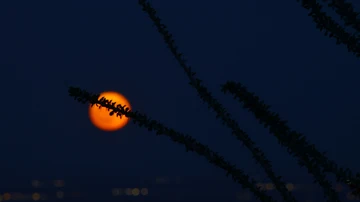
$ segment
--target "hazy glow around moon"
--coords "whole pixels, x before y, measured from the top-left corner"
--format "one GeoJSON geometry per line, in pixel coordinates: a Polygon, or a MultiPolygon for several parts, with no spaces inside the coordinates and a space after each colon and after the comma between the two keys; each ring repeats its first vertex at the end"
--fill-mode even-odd
{"type": "MultiPolygon", "coordinates": [[[[89,107],[89,117],[92,123],[98,128],[104,131],[114,131],[118,130],[122,128],[128,123],[129,119],[125,116],[119,117],[115,114],[112,116],[109,115],[110,111],[103,107],[100,109],[94,105],[93,107],[89,107]]],[[[108,100],[112,100],[112,102],[116,102],[116,104],[126,105],[130,110],[131,108],[129,101],[121,94],[116,92],[110,91],[105,92],[101,93],[99,98],[104,97],[108,100]]]]}

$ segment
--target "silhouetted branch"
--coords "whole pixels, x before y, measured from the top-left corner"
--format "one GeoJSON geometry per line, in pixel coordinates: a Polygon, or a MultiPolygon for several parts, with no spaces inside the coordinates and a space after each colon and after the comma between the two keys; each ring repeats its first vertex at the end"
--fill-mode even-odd
{"type": "Polygon", "coordinates": [[[100,94],[93,94],[79,88],[69,87],[68,89],[69,95],[79,102],[84,104],[89,103],[93,106],[95,105],[100,108],[105,107],[110,111],[109,114],[111,116],[115,115],[120,117],[125,116],[132,119],[134,123],[151,131],[155,131],[157,135],[164,135],[170,137],[172,141],[179,143],[185,146],[187,151],[195,152],[199,155],[207,158],[208,162],[216,166],[221,168],[227,172],[226,176],[231,175],[233,180],[238,183],[241,184],[244,189],[248,189],[254,193],[255,197],[265,202],[276,202],[275,200],[265,194],[265,191],[259,189],[256,185],[256,181],[247,175],[240,169],[236,168],[236,166],[227,161],[216,152],[212,151],[208,146],[202,144],[190,136],[177,132],[173,129],[171,129],[158,122],[147,117],[147,116],[136,111],[132,111],[127,107],[110,101],[103,97],[99,99],[100,94]]]}
{"type": "MultiPolygon", "coordinates": [[[[351,3],[346,3],[345,0],[331,0],[331,3],[326,4],[333,9],[340,17],[345,23],[345,26],[349,26],[356,30],[356,31],[357,36],[360,32],[360,20],[356,17],[360,14],[357,12],[355,12],[353,7],[351,3]]],[[[323,0],[323,2],[327,3],[330,0],[323,0]]]]}
{"type": "Polygon", "coordinates": [[[265,155],[260,149],[256,147],[254,142],[250,138],[243,130],[241,130],[237,123],[232,119],[230,115],[223,107],[211,94],[206,87],[201,84],[202,81],[195,76],[195,72],[191,72],[191,67],[187,65],[185,60],[182,58],[182,54],[178,52],[177,47],[175,44],[171,34],[168,31],[166,25],[162,24],[160,18],[156,16],[156,12],[154,8],[145,0],[138,0],[139,4],[142,6],[143,10],[147,13],[154,24],[157,28],[158,32],[163,36],[165,42],[172,53],[187,75],[190,81],[189,84],[196,89],[199,96],[204,102],[208,104],[208,109],[212,108],[216,113],[216,118],[220,118],[223,124],[232,130],[232,134],[246,146],[251,152],[255,160],[262,166],[270,180],[272,181],[277,189],[281,194],[285,201],[291,202],[295,202],[296,200],[291,193],[287,189],[284,182],[282,181],[280,176],[276,176],[272,168],[270,161],[266,159],[265,155]]]}
{"type": "Polygon", "coordinates": [[[239,83],[229,81],[224,85],[222,87],[222,92],[226,93],[229,92],[241,103],[243,103],[243,108],[248,110],[254,114],[254,115],[265,128],[269,127],[269,132],[277,138],[280,145],[287,147],[288,152],[292,155],[298,158],[300,167],[304,165],[307,167],[309,173],[312,173],[316,180],[324,189],[325,194],[334,200],[337,195],[335,191],[331,188],[331,184],[325,179],[325,175],[320,173],[330,172],[336,175],[337,181],[345,183],[353,182],[359,183],[358,177],[359,179],[360,174],[356,174],[356,178],[353,177],[349,169],[338,168],[337,164],[329,159],[322,153],[317,150],[314,144],[309,144],[303,135],[290,129],[287,125],[287,121],[281,120],[279,114],[270,111],[270,106],[265,104],[260,98],[253,93],[249,92],[246,87],[239,83]],[[320,171],[321,167],[323,171],[320,171]]]}
{"type": "Polygon", "coordinates": [[[326,13],[321,11],[322,6],[314,0],[301,0],[302,6],[311,11],[308,15],[312,17],[314,22],[316,23],[316,28],[321,30],[322,32],[324,29],[324,34],[325,36],[329,36],[330,38],[334,37],[336,40],[336,44],[342,44],[340,43],[347,45],[348,50],[349,52],[353,52],[356,56],[356,57],[360,57],[360,52],[359,37],[354,34],[350,34],[342,27],[337,23],[329,16],[326,15],[326,13]]]}
{"type": "MultiPolygon", "coordinates": [[[[322,153],[317,150],[314,144],[309,144],[303,135],[290,129],[287,125],[286,121],[281,120],[278,114],[270,111],[268,106],[256,96],[239,83],[228,81],[222,88],[223,93],[230,92],[237,99],[244,104],[244,107],[253,113],[260,123],[269,128],[270,133],[274,135],[278,140],[280,145],[287,147],[287,150],[292,156],[297,157],[298,163],[301,167],[306,166],[309,173],[313,175],[317,183],[323,187],[325,196],[331,201],[336,202],[340,201],[338,195],[332,188],[330,183],[326,178],[326,173],[334,173],[338,182],[342,182],[348,184],[354,194],[360,194],[360,175],[358,172],[355,178],[349,169],[339,168],[336,163],[330,160],[322,153]]],[[[211,150],[207,146],[200,143],[190,136],[175,131],[156,121],[152,120],[145,115],[131,111],[126,107],[112,102],[103,97],[99,99],[99,95],[89,93],[78,88],[69,87],[69,95],[78,101],[84,103],[90,102],[91,106],[95,105],[100,108],[105,107],[110,111],[108,115],[125,116],[131,118],[135,123],[141,127],[143,126],[150,131],[155,130],[157,135],[164,135],[170,137],[172,141],[185,145],[187,151],[193,151],[206,158],[211,163],[225,170],[227,174],[232,176],[233,180],[241,184],[245,188],[253,192],[256,197],[263,201],[273,202],[274,200],[263,191],[256,187],[256,182],[247,175],[244,172],[228,162],[221,156],[211,150]]],[[[240,128],[236,122],[220,103],[215,99],[201,81],[186,63],[174,42],[172,36],[168,31],[166,26],[162,24],[160,18],[156,16],[156,12],[146,0],[138,0],[143,10],[148,14],[170,50],[185,72],[189,79],[189,83],[197,92],[202,101],[207,103],[209,109],[215,110],[216,118],[220,118],[223,124],[232,130],[232,134],[248,148],[256,162],[260,164],[269,178],[274,184],[276,188],[286,202],[297,202],[293,196],[287,189],[284,182],[273,172],[271,162],[266,159],[265,155],[255,144],[245,132],[240,128]]],[[[343,0],[331,0],[332,2],[328,4],[341,18],[345,22],[345,26],[350,26],[357,31],[355,34],[350,34],[330,17],[321,11],[322,6],[314,0],[301,0],[302,6],[310,11],[308,15],[312,17],[318,29],[323,30],[325,35],[336,39],[336,44],[343,44],[347,45],[348,51],[354,53],[356,57],[360,57],[360,47],[359,43],[360,21],[356,17],[360,14],[355,12],[351,4],[347,3],[343,0]]],[[[329,0],[323,0],[325,3],[329,0]]]]}

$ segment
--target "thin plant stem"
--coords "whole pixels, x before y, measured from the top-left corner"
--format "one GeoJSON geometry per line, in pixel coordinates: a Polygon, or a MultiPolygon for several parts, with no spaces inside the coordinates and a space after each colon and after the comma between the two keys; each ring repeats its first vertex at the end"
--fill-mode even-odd
{"type": "Polygon", "coordinates": [[[196,73],[192,71],[190,66],[188,66],[183,58],[181,53],[176,49],[178,49],[172,36],[168,31],[166,25],[162,24],[160,18],[156,14],[156,10],[152,7],[150,3],[145,0],[137,0],[142,7],[143,11],[147,13],[149,17],[157,28],[158,32],[162,35],[165,42],[167,46],[185,72],[189,79],[189,83],[192,87],[196,89],[198,95],[202,100],[203,102],[207,103],[209,109],[213,109],[216,113],[216,118],[220,118],[223,124],[232,130],[232,134],[246,146],[249,149],[257,163],[259,163],[269,178],[274,184],[276,188],[280,193],[284,200],[290,202],[295,202],[297,201],[291,193],[287,189],[284,182],[281,180],[281,176],[276,176],[272,168],[271,162],[267,159],[264,153],[260,149],[255,146],[255,144],[245,132],[246,131],[241,130],[237,123],[231,117],[230,113],[226,112],[224,108],[211,94],[204,85],[201,84],[202,81],[195,77],[196,73]]]}
{"type": "Polygon", "coordinates": [[[226,171],[226,175],[231,176],[234,181],[242,185],[243,189],[249,189],[255,196],[257,198],[264,202],[277,202],[271,197],[265,194],[265,191],[256,186],[256,181],[247,175],[240,169],[236,168],[236,166],[227,161],[220,155],[216,152],[212,151],[208,146],[202,144],[195,139],[188,135],[183,134],[165,126],[161,123],[147,117],[147,116],[136,111],[132,111],[127,107],[108,100],[104,97],[99,99],[100,94],[93,94],[79,88],[69,86],[68,90],[69,96],[84,104],[90,103],[92,107],[104,107],[108,109],[110,116],[116,115],[121,119],[123,115],[133,120],[133,122],[141,127],[145,127],[150,131],[155,131],[157,135],[163,135],[169,137],[172,141],[183,145],[186,147],[186,151],[191,151],[197,153],[197,154],[206,158],[208,162],[226,171]]]}

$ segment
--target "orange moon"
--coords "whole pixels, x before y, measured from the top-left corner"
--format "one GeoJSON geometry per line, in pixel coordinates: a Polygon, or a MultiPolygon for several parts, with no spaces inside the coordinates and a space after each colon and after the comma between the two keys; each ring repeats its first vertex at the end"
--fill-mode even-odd
{"type": "MultiPolygon", "coordinates": [[[[100,129],[104,131],[114,131],[118,130],[122,128],[128,123],[129,119],[128,117],[122,116],[121,118],[115,114],[112,116],[109,115],[110,111],[107,110],[107,108],[103,107],[100,109],[94,105],[93,107],[89,106],[89,117],[93,125],[100,129]]],[[[131,108],[129,101],[121,94],[116,92],[111,91],[107,91],[100,94],[100,98],[104,97],[108,100],[112,100],[112,102],[116,102],[116,106],[117,104],[126,105],[130,110],[131,108]]]]}

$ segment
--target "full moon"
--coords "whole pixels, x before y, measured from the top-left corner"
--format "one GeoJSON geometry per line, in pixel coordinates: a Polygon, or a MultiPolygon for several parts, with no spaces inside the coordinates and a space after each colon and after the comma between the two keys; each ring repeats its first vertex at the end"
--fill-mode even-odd
{"type": "MultiPolygon", "coordinates": [[[[122,128],[128,123],[129,119],[128,117],[122,116],[121,118],[115,114],[112,116],[108,115],[111,111],[106,110],[108,109],[102,106],[100,110],[95,104],[93,107],[89,106],[89,117],[92,124],[101,130],[106,131],[114,131],[118,130],[122,128]]],[[[121,94],[116,92],[110,91],[106,92],[101,93],[99,98],[105,97],[108,100],[112,100],[112,102],[116,102],[116,106],[117,104],[126,105],[130,110],[131,108],[129,101],[121,94]]]]}

